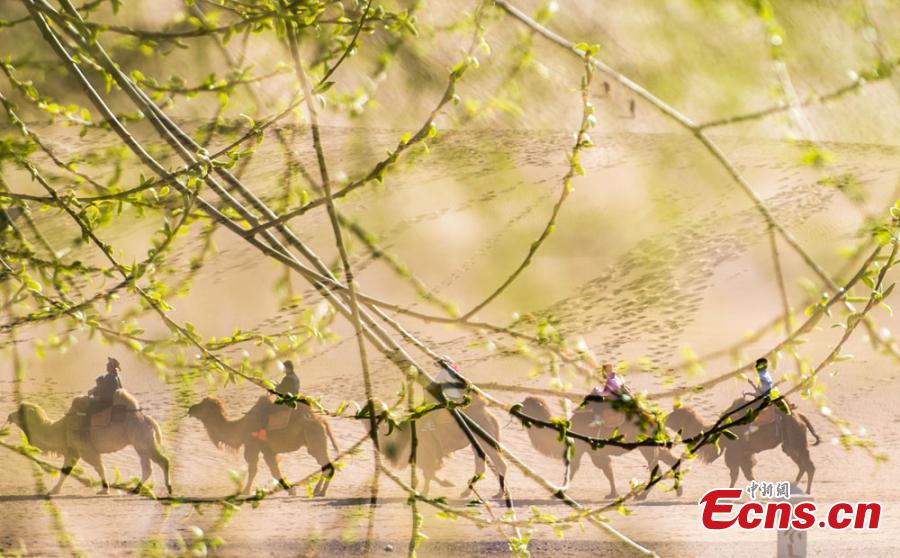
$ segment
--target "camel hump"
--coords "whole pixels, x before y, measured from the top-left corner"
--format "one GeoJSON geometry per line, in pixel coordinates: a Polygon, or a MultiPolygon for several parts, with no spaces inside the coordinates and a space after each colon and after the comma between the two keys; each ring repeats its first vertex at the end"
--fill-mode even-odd
{"type": "Polygon", "coordinates": [[[91,396],[78,396],[73,399],[67,414],[82,414],[87,413],[91,400],[91,396]]]}
{"type": "Polygon", "coordinates": [[[254,415],[258,415],[261,413],[267,412],[273,405],[266,395],[264,395],[259,397],[252,407],[246,412],[245,416],[254,415]]]}
{"type": "Polygon", "coordinates": [[[576,410],[573,414],[573,421],[576,414],[588,414],[592,417],[592,421],[598,421],[606,428],[617,428],[621,426],[625,423],[625,413],[615,409],[611,401],[591,401],[582,408],[576,410]]]}
{"type": "Polygon", "coordinates": [[[582,414],[594,416],[594,417],[606,414],[614,410],[610,401],[605,401],[592,400],[594,401],[589,401],[582,406],[578,408],[573,412],[573,416],[582,414]]]}
{"type": "Polygon", "coordinates": [[[592,402],[584,406],[576,408],[572,413],[572,420],[576,417],[586,416],[591,416],[595,414],[595,407],[593,406],[598,403],[592,402]]]}
{"type": "Polygon", "coordinates": [[[139,410],[140,406],[136,398],[123,388],[119,388],[113,395],[113,406],[120,406],[132,410],[139,410]]]}

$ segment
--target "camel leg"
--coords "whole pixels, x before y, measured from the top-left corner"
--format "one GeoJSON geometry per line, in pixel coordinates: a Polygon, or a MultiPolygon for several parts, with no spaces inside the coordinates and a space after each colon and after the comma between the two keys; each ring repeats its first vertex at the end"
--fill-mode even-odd
{"type": "Polygon", "coordinates": [[[270,450],[263,450],[263,457],[273,476],[284,489],[291,495],[296,495],[296,489],[289,484],[283,476],[282,472],[280,471],[279,458],[278,454],[275,453],[270,450]]]}
{"type": "Polygon", "coordinates": [[[161,468],[163,473],[167,492],[171,496],[173,492],[170,477],[170,463],[168,457],[163,453],[159,447],[154,447],[149,457],[154,462],[161,468]]]}
{"type": "Polygon", "coordinates": [[[241,493],[245,495],[250,493],[257,471],[259,453],[259,449],[255,447],[245,446],[244,455],[245,460],[248,466],[248,475],[246,484],[241,493]]]}
{"type": "MultiPolygon", "coordinates": [[[[497,493],[493,495],[493,498],[502,498],[506,496],[505,477],[507,466],[498,453],[493,448],[483,442],[481,446],[488,458],[490,458],[493,469],[497,473],[499,482],[499,489],[497,493]]],[[[486,459],[475,452],[475,476],[483,476],[486,470],[486,459]]],[[[462,498],[468,497],[472,492],[471,488],[467,486],[460,496],[462,498]]],[[[443,482],[435,476],[434,478],[441,484],[445,486],[443,482]]]]}
{"type": "Polygon", "coordinates": [[[746,480],[751,481],[755,480],[754,479],[753,469],[754,465],[752,458],[744,461],[741,465],[741,469],[743,473],[746,480]]]}
{"type": "Polygon", "coordinates": [[[49,493],[51,496],[59,493],[64,482],[71,472],[72,470],[79,460],[78,455],[73,453],[67,453],[64,458],[63,465],[60,471],[60,475],[59,479],[49,493]]]}
{"type": "Polygon", "coordinates": [[[421,493],[422,495],[427,496],[429,493],[430,484],[433,477],[433,473],[429,474],[428,469],[423,468],[424,482],[421,493]]]}
{"type": "Polygon", "coordinates": [[[327,485],[328,481],[327,481],[323,470],[323,474],[319,478],[313,490],[313,496],[315,497],[324,495],[324,491],[327,490],[327,485]]]}
{"type": "Polygon", "coordinates": [[[582,450],[576,445],[570,462],[569,483],[571,483],[575,477],[577,473],[580,468],[580,464],[584,454],[584,451],[582,450]]]}
{"type": "Polygon", "coordinates": [[[320,463],[321,473],[320,477],[313,491],[313,496],[325,496],[328,488],[333,478],[335,471],[334,465],[329,461],[323,464],[320,463]]]}
{"type": "Polygon", "coordinates": [[[592,462],[605,474],[610,486],[610,491],[604,498],[618,498],[618,493],[615,484],[614,472],[612,468],[611,459],[607,456],[596,453],[592,454],[592,462]]]}
{"type": "MultiPolygon", "coordinates": [[[[668,449],[662,448],[658,448],[658,459],[667,465],[671,468],[678,462],[678,458],[675,457],[668,449]]],[[[683,492],[683,486],[681,482],[679,482],[676,489],[676,496],[682,496],[683,492]]]]}
{"type": "Polygon", "coordinates": [[[330,459],[328,452],[327,438],[325,429],[323,426],[320,436],[310,436],[310,442],[307,446],[307,451],[315,458],[321,469],[322,474],[314,489],[313,496],[325,496],[326,492],[335,472],[335,468],[330,459]]]}
{"type": "Polygon", "coordinates": [[[331,462],[327,452],[327,447],[323,438],[321,451],[314,451],[312,446],[307,448],[310,454],[313,455],[320,467],[321,472],[318,480],[314,488],[313,493],[313,497],[325,496],[326,492],[335,473],[335,467],[331,462]]]}
{"type": "MultiPolygon", "coordinates": [[[[659,462],[660,458],[659,453],[659,449],[655,447],[641,447],[639,450],[647,462],[648,468],[651,472],[658,470],[659,462]]],[[[648,490],[643,490],[634,498],[637,500],[643,500],[647,498],[649,494],[648,490]]]]}
{"type": "Polygon", "coordinates": [[[734,488],[736,484],[740,471],[740,465],[729,465],[730,477],[730,488],[734,488]]]}
{"type": "Polygon", "coordinates": [[[811,487],[815,473],[816,467],[812,462],[807,455],[807,465],[806,469],[807,475],[807,494],[811,494],[811,487]]]}
{"type": "Polygon", "coordinates": [[[794,484],[798,484],[805,473],[807,476],[807,494],[810,494],[812,481],[816,468],[812,461],[808,451],[800,451],[789,453],[786,450],[785,453],[798,465],[798,474],[794,484]]]}
{"type": "MultiPolygon", "coordinates": [[[[505,478],[507,470],[507,465],[496,449],[484,443],[484,448],[494,470],[498,477],[499,488],[497,493],[492,498],[503,498],[507,495],[505,482],[505,478]]],[[[494,439],[499,440],[499,434],[493,434],[494,439]]]]}
{"type": "Polygon", "coordinates": [[[335,472],[335,466],[328,460],[325,464],[320,463],[322,474],[322,476],[314,493],[314,496],[320,496],[324,497],[330,484],[333,479],[335,472]]]}
{"type": "Polygon", "coordinates": [[[638,449],[643,456],[647,463],[648,467],[651,471],[658,465],[660,459],[659,452],[658,448],[654,447],[642,447],[638,449]]]}
{"type": "Polygon", "coordinates": [[[744,455],[738,456],[733,450],[731,451],[726,450],[724,457],[730,473],[730,487],[732,488],[736,485],[742,465],[741,459],[744,455]]]}
{"type": "Polygon", "coordinates": [[[105,467],[103,464],[101,456],[99,453],[89,453],[82,456],[85,461],[93,467],[100,477],[101,481],[101,489],[99,494],[109,494],[109,484],[106,476],[105,467]]]}
{"type": "Polygon", "coordinates": [[[799,484],[804,474],[807,474],[807,494],[811,493],[811,487],[816,468],[812,461],[809,451],[809,447],[807,443],[807,427],[802,424],[795,417],[790,420],[786,417],[781,419],[781,430],[782,434],[781,447],[782,451],[793,460],[798,467],[798,473],[794,484],[799,484]]]}
{"type": "MultiPolygon", "coordinates": [[[[490,459],[491,465],[498,477],[499,490],[492,498],[504,498],[507,494],[505,480],[507,468],[506,464],[496,449],[488,439],[481,436],[467,424],[466,429],[475,438],[471,440],[461,427],[459,432],[465,436],[469,446],[476,442],[483,452],[481,456],[476,447],[471,447],[475,456],[476,470],[475,475],[483,475],[485,471],[485,458],[490,459]]],[[[466,418],[479,425],[489,435],[492,440],[499,442],[500,438],[499,423],[483,408],[474,408],[466,414],[466,418]]],[[[469,490],[465,490],[464,495],[468,494],[469,490]]]]}
{"type": "MultiPolygon", "coordinates": [[[[475,476],[483,476],[486,470],[486,463],[484,457],[480,456],[477,451],[473,448],[475,464],[475,476]]],[[[460,494],[460,498],[466,498],[470,496],[473,490],[467,485],[466,489],[460,494]]],[[[444,485],[435,473],[434,477],[437,482],[443,486],[444,485]]]]}
{"type": "Polygon", "coordinates": [[[139,453],[141,468],[141,477],[138,483],[132,491],[133,494],[139,494],[143,486],[150,476],[152,471],[151,466],[150,458],[148,455],[139,453]]]}

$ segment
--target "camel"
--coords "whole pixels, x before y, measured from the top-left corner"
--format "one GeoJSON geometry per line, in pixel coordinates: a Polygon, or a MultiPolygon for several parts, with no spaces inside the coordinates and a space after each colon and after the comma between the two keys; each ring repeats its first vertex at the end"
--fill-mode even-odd
{"type": "Polygon", "coordinates": [[[169,470],[169,461],[163,452],[161,431],[157,422],[141,410],[136,400],[125,389],[115,391],[110,421],[104,426],[88,426],[88,411],[91,400],[89,396],[75,397],[68,412],[60,419],[53,423],[39,405],[25,402],[7,418],[8,422],[15,424],[24,432],[30,444],[48,453],[62,455],[64,459],[60,477],[49,494],[58,494],[64,482],[79,460],[83,459],[95,469],[100,477],[102,489],[99,494],[106,494],[110,491],[101,455],[116,452],[128,446],[134,447],[140,459],[142,471],[141,479],[134,491],[138,493],[151,474],[151,461],[160,466],[163,472],[168,493],[172,493],[169,470]]]}
{"type": "MultiPolygon", "coordinates": [[[[416,437],[416,466],[422,470],[424,477],[423,494],[427,495],[432,480],[445,487],[453,486],[451,482],[438,478],[437,472],[454,452],[472,446],[470,440],[449,411],[439,410],[430,413],[415,421],[416,437]]],[[[379,448],[394,468],[402,469],[409,464],[412,438],[410,422],[403,422],[389,434],[387,426],[383,423],[379,426],[379,448]]],[[[496,441],[500,441],[500,429],[498,421],[487,409],[482,401],[475,399],[469,406],[459,410],[477,424],[496,441]]],[[[503,497],[505,493],[505,478],[507,465],[496,449],[472,431],[473,434],[498,476],[500,488],[493,498],[503,497]]],[[[485,471],[485,458],[472,448],[475,454],[475,473],[482,476],[485,471]]],[[[461,497],[467,497],[471,492],[471,486],[462,493],[461,497]]]]}
{"type": "MultiPolygon", "coordinates": [[[[597,438],[606,438],[612,436],[615,430],[624,435],[627,442],[633,440],[639,435],[648,433],[642,431],[639,425],[627,419],[623,412],[613,409],[610,402],[590,402],[586,406],[575,409],[570,418],[570,431],[597,438]]],[[[610,499],[618,496],[610,457],[626,454],[629,450],[609,445],[594,450],[589,443],[573,438],[573,451],[570,462],[570,479],[574,479],[584,455],[588,454],[593,464],[605,474],[610,486],[610,491],[605,497],[610,499]]],[[[565,444],[560,440],[558,431],[548,428],[531,427],[525,429],[534,447],[542,454],[559,460],[563,459],[565,444]]],[[[522,412],[527,415],[539,420],[550,421],[552,415],[546,402],[539,397],[529,396],[523,401],[522,412]]],[[[654,446],[645,446],[638,448],[646,460],[650,470],[654,470],[660,459],[671,466],[676,460],[668,450],[654,446]]],[[[643,492],[636,498],[641,499],[646,498],[647,494],[643,492]]],[[[682,490],[680,484],[676,492],[681,496],[682,490]]]]}
{"type": "MultiPolygon", "coordinates": [[[[820,439],[807,418],[796,410],[790,415],[783,414],[773,407],[768,407],[756,420],[756,430],[751,432],[750,425],[742,425],[729,428],[737,437],[736,441],[723,436],[719,439],[720,453],[713,444],[706,444],[697,451],[700,462],[709,463],[715,461],[720,455],[724,454],[726,465],[730,468],[731,487],[735,487],[740,471],[749,482],[754,479],[753,468],[756,463],[756,454],[779,446],[797,464],[799,470],[794,484],[799,483],[805,473],[807,477],[807,494],[811,493],[811,487],[816,468],[811,460],[806,433],[807,429],[816,440],[815,445],[820,444],[820,439]],[[773,413],[767,421],[766,413],[773,413]]],[[[673,411],[667,418],[667,425],[673,429],[680,430],[685,438],[694,436],[708,428],[693,409],[682,407],[673,411]]],[[[746,399],[737,399],[729,409],[735,409],[746,404],[746,399]]]]}
{"type": "Polygon", "coordinates": [[[311,456],[315,458],[323,472],[314,489],[314,496],[324,496],[334,474],[335,469],[328,454],[327,443],[329,438],[336,452],[340,451],[327,422],[316,415],[305,405],[299,405],[290,412],[287,424],[281,429],[267,428],[267,440],[261,440],[253,434],[260,428],[261,420],[259,414],[270,408],[274,405],[266,396],[262,396],[252,408],[240,418],[234,419],[229,418],[221,401],[213,397],[207,397],[189,408],[188,415],[202,422],[211,441],[217,446],[237,450],[243,446],[244,457],[248,466],[248,477],[241,494],[249,494],[257,472],[258,457],[261,453],[273,476],[289,494],[296,495],[295,488],[284,479],[279,464],[280,454],[294,452],[305,446],[311,456]]]}

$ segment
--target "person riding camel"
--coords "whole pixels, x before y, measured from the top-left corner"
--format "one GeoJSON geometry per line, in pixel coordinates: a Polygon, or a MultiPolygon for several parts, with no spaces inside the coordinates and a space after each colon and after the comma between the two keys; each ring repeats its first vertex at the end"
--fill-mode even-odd
{"type": "Polygon", "coordinates": [[[96,384],[87,394],[92,398],[89,410],[91,414],[102,411],[112,406],[114,396],[116,391],[124,388],[119,373],[121,369],[120,363],[112,357],[108,357],[106,368],[106,374],[98,377],[96,380],[96,384]]]}
{"type": "Polygon", "coordinates": [[[276,391],[283,394],[298,395],[300,390],[300,382],[299,378],[295,372],[293,364],[289,359],[282,362],[285,375],[277,387],[276,391]]]}
{"type": "Polygon", "coordinates": [[[439,367],[439,372],[434,381],[425,389],[437,399],[441,399],[440,394],[446,399],[455,402],[460,402],[463,397],[463,391],[466,387],[464,382],[460,379],[461,369],[457,363],[447,356],[443,356],[436,361],[439,367]]]}
{"type": "MultiPolygon", "coordinates": [[[[293,362],[289,360],[285,360],[281,363],[284,371],[284,376],[274,390],[279,394],[295,396],[299,394],[300,388],[300,380],[294,369],[293,362]]],[[[251,432],[251,436],[262,441],[268,441],[268,431],[270,417],[277,411],[286,407],[275,405],[270,399],[266,404],[259,406],[257,429],[251,432]]]]}
{"type": "Polygon", "coordinates": [[[611,363],[604,363],[603,370],[606,381],[604,386],[601,390],[598,386],[595,386],[588,396],[586,396],[581,406],[585,405],[589,402],[601,402],[608,399],[613,400],[630,397],[630,392],[626,386],[624,380],[619,376],[611,363]]]}
{"type": "Polygon", "coordinates": [[[758,397],[770,393],[774,385],[771,375],[768,370],[768,362],[766,358],[760,358],[756,361],[755,366],[758,376],[759,384],[756,388],[756,396],[758,397]]]}
{"type": "MultiPolygon", "coordinates": [[[[755,363],[759,384],[754,386],[756,393],[745,393],[745,396],[750,396],[764,398],[770,398],[774,386],[774,382],[768,368],[768,363],[767,359],[763,357],[758,359],[755,363]]],[[[781,413],[776,413],[775,408],[766,408],[760,415],[761,419],[756,420],[757,424],[751,424],[748,429],[748,433],[752,434],[758,430],[760,426],[774,421],[776,424],[776,432],[780,433],[780,419],[781,413]]]]}
{"type": "Polygon", "coordinates": [[[630,390],[626,387],[624,379],[618,374],[612,363],[604,363],[602,368],[605,378],[605,384],[602,389],[596,385],[584,399],[575,412],[583,412],[592,413],[595,418],[591,424],[598,426],[602,425],[607,428],[615,428],[622,425],[630,416],[615,403],[632,401],[633,397],[630,390]]]}
{"type": "Polygon", "coordinates": [[[112,357],[108,357],[106,368],[106,374],[96,378],[95,385],[88,393],[89,400],[87,406],[85,420],[83,426],[84,430],[108,425],[112,419],[113,402],[116,392],[123,387],[119,373],[121,369],[120,363],[112,357]]]}

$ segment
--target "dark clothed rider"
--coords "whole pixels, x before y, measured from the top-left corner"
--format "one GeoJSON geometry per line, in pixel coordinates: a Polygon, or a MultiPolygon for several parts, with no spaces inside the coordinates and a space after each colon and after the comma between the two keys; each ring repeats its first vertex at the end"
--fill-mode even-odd
{"type": "MultiPolygon", "coordinates": [[[[285,374],[283,378],[276,388],[277,393],[285,395],[298,395],[300,390],[300,381],[294,369],[293,362],[286,360],[282,362],[285,374]]],[[[270,398],[269,403],[262,406],[258,415],[258,421],[250,435],[262,441],[268,441],[268,430],[267,432],[269,418],[275,411],[277,407],[272,403],[270,398]]]]}
{"type": "Polygon", "coordinates": [[[123,387],[119,374],[121,367],[118,361],[113,358],[108,358],[105,375],[99,376],[96,380],[96,385],[87,394],[92,397],[90,412],[93,413],[101,411],[112,405],[115,392],[123,387]]]}
{"type": "Polygon", "coordinates": [[[292,362],[288,360],[283,361],[285,375],[277,387],[276,391],[283,394],[288,394],[295,395],[299,394],[300,388],[300,382],[299,378],[295,372],[292,362]]]}

